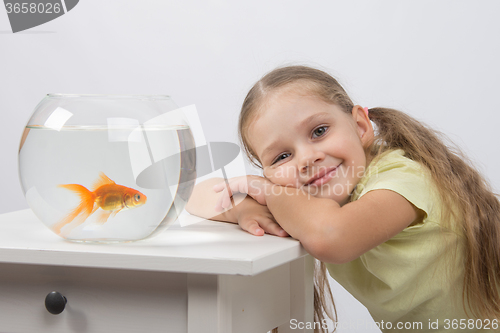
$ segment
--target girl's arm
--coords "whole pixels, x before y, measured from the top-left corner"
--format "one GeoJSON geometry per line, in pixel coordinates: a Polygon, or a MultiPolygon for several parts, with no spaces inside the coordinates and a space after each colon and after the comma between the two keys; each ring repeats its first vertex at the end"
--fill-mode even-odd
{"type": "Polygon", "coordinates": [[[259,204],[255,200],[243,193],[236,193],[233,197],[235,206],[232,208],[223,212],[215,210],[216,203],[220,195],[213,190],[214,185],[222,182],[223,178],[212,178],[199,183],[195,187],[185,208],[188,213],[208,219],[212,220],[230,222],[239,224],[241,228],[256,236],[262,236],[265,232],[279,236],[286,237],[288,235],[277,223],[267,206],[259,204]]]}
{"type": "Polygon", "coordinates": [[[304,191],[293,188],[287,188],[287,191],[270,191],[266,195],[266,201],[269,209],[283,228],[293,237],[299,240],[308,252],[321,261],[338,264],[348,262],[357,258],[362,254],[390,239],[421,217],[421,212],[401,195],[389,190],[378,190],[370,191],[356,201],[341,206],[333,200],[324,198],[317,198],[304,191]]]}
{"type": "Polygon", "coordinates": [[[415,207],[401,195],[389,190],[374,190],[367,193],[357,200],[341,207],[338,203],[331,199],[315,197],[306,191],[292,187],[285,187],[274,184],[262,177],[254,176],[235,177],[229,180],[229,191],[225,183],[218,183],[213,189],[222,193],[216,204],[219,210],[230,206],[229,198],[232,193],[247,193],[260,203],[267,206],[278,223],[293,237],[299,240],[307,251],[312,255],[323,262],[336,263],[344,263],[354,260],[362,254],[390,239],[412,223],[421,220],[423,212],[415,207]]]}

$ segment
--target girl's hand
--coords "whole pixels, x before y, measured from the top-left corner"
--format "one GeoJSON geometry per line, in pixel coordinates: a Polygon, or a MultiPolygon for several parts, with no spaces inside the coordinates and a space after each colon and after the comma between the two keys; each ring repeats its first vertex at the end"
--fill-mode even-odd
{"type": "Polygon", "coordinates": [[[236,217],[241,228],[253,235],[257,236],[261,236],[266,233],[282,237],[290,236],[280,226],[276,221],[274,217],[265,205],[261,205],[252,199],[244,199],[248,201],[243,202],[238,205],[236,217]]]}
{"type": "Polygon", "coordinates": [[[220,211],[231,208],[231,197],[236,193],[246,193],[261,205],[266,205],[266,193],[269,193],[274,185],[268,180],[259,176],[242,176],[229,179],[226,181],[219,183],[212,187],[215,192],[221,192],[221,195],[216,203],[215,210],[220,211]]]}

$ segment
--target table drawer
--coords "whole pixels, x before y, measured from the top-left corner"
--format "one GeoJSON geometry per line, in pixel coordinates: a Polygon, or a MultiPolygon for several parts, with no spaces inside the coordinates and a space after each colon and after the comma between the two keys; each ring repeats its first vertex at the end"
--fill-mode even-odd
{"type": "Polygon", "coordinates": [[[145,271],[36,265],[12,264],[2,263],[0,267],[0,332],[5,333],[32,332],[42,333],[47,332],[53,333],[116,332],[162,332],[183,333],[187,331],[187,277],[185,273],[172,273],[145,271]],[[52,291],[58,291],[67,298],[67,304],[63,312],[58,315],[50,314],[45,307],[45,297],[52,291]]]}

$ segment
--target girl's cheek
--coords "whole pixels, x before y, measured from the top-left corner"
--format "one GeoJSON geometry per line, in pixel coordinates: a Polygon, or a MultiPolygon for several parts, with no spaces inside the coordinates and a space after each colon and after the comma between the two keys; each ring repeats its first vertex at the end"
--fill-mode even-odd
{"type": "Polygon", "coordinates": [[[263,177],[271,181],[272,177],[273,179],[273,174],[271,170],[268,168],[264,168],[263,171],[263,177]]]}
{"type": "Polygon", "coordinates": [[[284,180],[282,176],[282,174],[280,178],[280,174],[276,172],[275,173],[275,169],[274,172],[270,172],[264,173],[264,177],[274,184],[279,185],[284,185],[283,182],[284,180]]]}
{"type": "Polygon", "coordinates": [[[277,174],[279,178],[286,179],[290,181],[291,181],[298,178],[297,171],[297,170],[294,166],[289,163],[286,164],[286,165],[277,169],[277,174]]]}
{"type": "Polygon", "coordinates": [[[263,171],[264,177],[273,183],[279,185],[283,186],[287,186],[298,187],[298,176],[295,168],[291,167],[277,167],[279,168],[267,169],[263,171]]]}
{"type": "Polygon", "coordinates": [[[277,178],[272,175],[267,174],[269,175],[264,175],[264,179],[265,178],[274,184],[280,185],[276,182],[277,178]]]}

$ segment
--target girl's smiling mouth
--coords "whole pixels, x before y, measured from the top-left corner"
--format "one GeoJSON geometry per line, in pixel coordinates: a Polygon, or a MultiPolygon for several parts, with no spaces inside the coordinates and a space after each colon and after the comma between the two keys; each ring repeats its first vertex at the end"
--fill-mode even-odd
{"type": "Polygon", "coordinates": [[[337,170],[341,165],[343,163],[341,163],[334,168],[328,169],[325,171],[321,171],[318,173],[308,181],[305,185],[310,186],[320,186],[330,181],[335,175],[337,170]]]}

